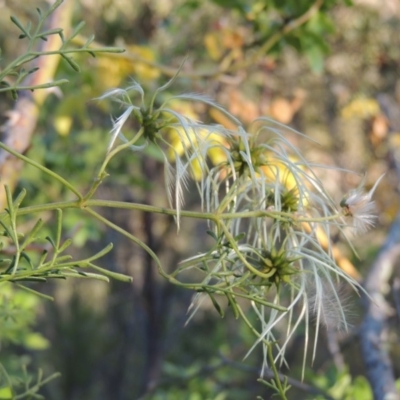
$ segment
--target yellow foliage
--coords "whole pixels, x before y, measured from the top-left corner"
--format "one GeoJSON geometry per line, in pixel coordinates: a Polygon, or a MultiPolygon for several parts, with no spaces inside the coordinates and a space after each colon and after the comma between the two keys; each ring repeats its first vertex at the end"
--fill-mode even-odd
{"type": "Polygon", "coordinates": [[[59,104],[55,112],[53,123],[54,127],[58,134],[62,136],[66,136],[70,133],[72,125],[73,125],[74,119],[79,118],[83,121],[85,117],[84,111],[85,109],[84,96],[81,94],[85,91],[85,87],[81,87],[81,91],[80,93],[71,95],[63,99],[59,104]]]}
{"type": "MultiPolygon", "coordinates": [[[[199,139],[209,141],[209,148],[207,152],[207,155],[213,165],[218,165],[226,161],[227,157],[224,151],[221,147],[221,144],[227,148],[227,143],[224,137],[216,133],[213,133],[205,129],[197,129],[195,133],[193,130],[185,132],[183,127],[177,127],[179,128],[169,130],[169,142],[172,147],[168,151],[168,156],[170,160],[175,160],[176,155],[181,156],[184,154],[185,150],[189,148],[193,145],[195,146],[199,139]]],[[[202,164],[205,163],[198,159],[194,159],[191,163],[191,172],[195,180],[200,180],[203,175],[202,164]]]]}
{"type": "Polygon", "coordinates": [[[57,116],[54,120],[54,126],[58,134],[62,136],[66,136],[69,134],[72,124],[73,121],[71,117],[67,115],[59,115],[61,116],[57,116]]]}
{"type": "Polygon", "coordinates": [[[219,30],[207,33],[204,38],[204,44],[209,55],[212,60],[217,61],[221,59],[227,50],[231,50],[234,55],[234,58],[237,58],[241,56],[242,52],[241,50],[244,44],[244,37],[245,33],[239,30],[234,30],[230,28],[224,28],[219,30]]]}
{"type": "Polygon", "coordinates": [[[223,49],[220,36],[219,36],[218,32],[210,32],[205,35],[204,40],[204,44],[209,55],[211,59],[215,61],[220,60],[223,54],[223,49]]]}
{"type": "Polygon", "coordinates": [[[7,399],[12,399],[13,397],[13,391],[11,387],[10,386],[0,387],[0,400],[2,399],[6,400],[7,399]]]}
{"type": "Polygon", "coordinates": [[[390,147],[395,149],[398,151],[399,148],[400,150],[400,133],[396,133],[398,132],[391,134],[389,139],[390,147]]]}
{"type": "Polygon", "coordinates": [[[152,63],[156,60],[156,56],[154,52],[151,48],[144,46],[131,45],[126,47],[127,52],[128,53],[116,56],[103,56],[98,58],[96,73],[98,77],[98,81],[104,83],[102,84],[108,87],[118,87],[125,78],[131,75],[137,75],[137,79],[141,81],[146,80],[152,80],[157,79],[160,75],[160,71],[148,63],[152,63]],[[126,55],[131,56],[138,59],[136,60],[131,60],[126,55]]]}
{"type": "Polygon", "coordinates": [[[133,54],[138,56],[138,61],[134,62],[131,62],[132,69],[138,76],[138,80],[153,80],[157,79],[160,75],[160,70],[144,62],[140,62],[140,58],[151,63],[156,61],[156,56],[153,50],[146,46],[142,46],[132,45],[127,47],[127,51],[133,54]]]}
{"type": "MultiPolygon", "coordinates": [[[[207,156],[213,166],[224,165],[229,168],[227,163],[228,159],[226,149],[232,148],[226,138],[217,133],[212,132],[208,129],[189,129],[185,132],[184,127],[180,126],[169,130],[168,141],[171,147],[167,151],[168,158],[174,162],[176,156],[181,157],[188,150],[199,145],[199,140],[208,142],[207,156]]],[[[271,153],[260,147],[261,153],[256,151],[252,153],[257,154],[258,160],[253,160],[253,162],[270,182],[274,182],[278,179],[283,186],[290,192],[293,188],[293,193],[298,195],[296,179],[292,171],[288,168],[287,164],[278,159],[271,153]]],[[[195,111],[192,104],[178,100],[170,101],[171,108],[183,115],[193,120],[198,120],[199,116],[195,111]]],[[[191,172],[194,179],[201,180],[203,173],[202,166],[205,160],[194,159],[191,163],[191,172]]],[[[226,118],[224,114],[217,110],[211,109],[210,114],[220,123],[231,128],[235,127],[233,123],[226,118]]],[[[289,161],[296,162],[295,158],[289,156],[289,161]]],[[[303,198],[303,205],[307,201],[303,198]]]]}
{"type": "Polygon", "coordinates": [[[378,105],[377,101],[371,98],[358,98],[353,100],[341,110],[341,116],[346,119],[355,118],[367,118],[378,114],[380,110],[379,103],[378,105]]]}
{"type": "MultiPolygon", "coordinates": [[[[272,181],[270,182],[275,182],[278,178],[282,185],[286,187],[289,191],[293,189],[297,188],[298,185],[295,177],[292,172],[287,166],[286,164],[279,160],[273,157],[268,156],[268,164],[260,166],[260,168],[266,177],[272,181]]],[[[295,162],[296,159],[290,158],[291,161],[295,162]]]]}
{"type": "Polygon", "coordinates": [[[237,125],[225,114],[221,111],[217,109],[213,108],[212,107],[209,111],[210,116],[212,117],[214,121],[228,129],[235,130],[237,129],[237,125]]]}
{"type": "Polygon", "coordinates": [[[169,100],[168,104],[171,109],[182,115],[183,115],[188,118],[195,121],[200,119],[199,115],[198,114],[194,109],[193,104],[178,99],[174,99],[170,101],[169,100]]]}

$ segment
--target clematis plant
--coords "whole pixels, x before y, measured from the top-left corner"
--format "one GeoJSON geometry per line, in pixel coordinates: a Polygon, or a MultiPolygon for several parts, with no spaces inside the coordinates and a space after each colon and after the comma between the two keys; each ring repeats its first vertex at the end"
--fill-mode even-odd
{"type": "MultiPolygon", "coordinates": [[[[89,278],[107,281],[111,278],[129,282],[131,278],[98,266],[97,260],[112,250],[112,243],[91,256],[78,260],[65,253],[73,241],[63,239],[63,218],[67,209],[77,209],[117,231],[139,246],[152,257],[161,276],[171,283],[195,291],[190,308],[188,321],[208,298],[222,317],[229,305],[236,318],[242,318],[256,338],[248,353],[260,348],[264,356],[261,377],[268,366],[274,372],[274,382],[268,383],[284,400],[289,386],[279,376],[277,366],[286,362],[285,353],[291,339],[300,325],[304,326],[304,367],[310,345],[314,360],[321,325],[331,329],[348,329],[347,304],[341,290],[346,284],[356,292],[363,290],[357,281],[340,268],[329,240],[332,232],[339,233],[348,225],[361,234],[373,227],[375,206],[372,196],[383,176],[379,178],[371,190],[366,194],[362,185],[348,194],[338,205],[326,191],[315,170],[320,166],[309,163],[284,135],[287,130],[303,135],[267,118],[260,118],[248,127],[207,96],[196,94],[163,96],[179,74],[179,70],[172,79],[149,96],[135,80],[126,88],[115,88],[102,95],[99,100],[109,99],[118,104],[122,111],[112,122],[110,137],[102,164],[87,193],[83,193],[65,178],[0,141],[1,149],[37,169],[70,191],[72,200],[23,207],[25,189],[14,198],[11,189],[5,184],[6,208],[0,212],[2,261],[0,284],[16,284],[20,289],[49,298],[26,285],[28,281],[45,282],[50,279],[89,278]],[[191,256],[167,272],[153,250],[138,238],[96,211],[98,207],[122,208],[175,216],[179,232],[181,218],[194,218],[207,221],[212,244],[202,253],[191,256]],[[106,171],[110,161],[129,149],[141,154],[149,143],[159,148],[164,161],[165,185],[170,208],[126,202],[94,199],[97,190],[108,175],[106,171]],[[174,101],[199,102],[217,109],[232,122],[233,128],[203,123],[194,116],[174,108],[174,101]],[[56,213],[56,228],[54,233],[45,237],[49,245],[43,246],[42,228],[44,223],[41,218],[30,224],[20,224],[20,216],[31,216],[39,212],[56,213]],[[185,195],[193,188],[197,191],[202,211],[185,208],[185,195]],[[123,132],[127,121],[134,121],[136,132],[132,135],[123,132]],[[316,323],[314,341],[310,344],[311,328],[316,323]],[[34,250],[38,243],[43,251],[39,257],[34,250]]],[[[38,9],[39,22],[33,31],[13,16],[12,21],[22,32],[20,38],[29,40],[27,52],[0,71],[1,92],[9,92],[17,99],[17,91],[39,89],[64,84],[65,80],[31,86],[20,85],[23,79],[36,72],[37,67],[26,71],[20,67],[39,56],[47,56],[50,52],[31,52],[35,42],[57,34],[63,45],[53,53],[61,55],[74,70],[79,68],[69,55],[73,53],[122,52],[117,48],[91,48],[92,36],[80,49],[69,49],[67,45],[84,26],[79,24],[69,38],[65,38],[61,29],[42,30],[43,22],[63,1],[58,0],[44,14],[38,9]],[[14,84],[2,79],[16,75],[14,84]]],[[[20,398],[35,395],[28,380],[25,393],[14,396],[11,379],[7,378],[5,396],[20,398]]],[[[35,391],[44,383],[39,375],[35,391]]]]}
{"type": "MultiPolygon", "coordinates": [[[[228,304],[236,318],[242,318],[256,338],[248,353],[260,348],[264,355],[261,376],[268,367],[274,372],[274,383],[269,383],[284,400],[289,386],[280,379],[276,366],[286,362],[285,352],[297,329],[304,326],[303,372],[310,346],[313,360],[316,354],[320,327],[347,329],[347,299],[343,299],[342,288],[347,285],[356,292],[363,290],[356,280],[345,272],[336,262],[334,249],[329,240],[331,233],[341,233],[348,223],[361,233],[373,226],[374,203],[372,196],[382,177],[367,194],[360,187],[352,192],[338,205],[326,191],[315,170],[321,166],[309,163],[284,135],[289,128],[267,118],[259,118],[248,128],[208,97],[192,94],[159,98],[161,93],[173,83],[174,78],[149,97],[135,80],[125,89],[112,89],[99,98],[114,100],[121,108],[121,114],[114,119],[104,159],[87,193],[83,194],[64,178],[0,142],[0,147],[61,183],[76,196],[74,200],[20,208],[23,192],[15,201],[8,191],[9,210],[0,215],[9,237],[13,238],[17,252],[4,274],[0,278],[12,281],[19,277],[41,279],[57,278],[61,270],[65,276],[128,279],[124,276],[103,269],[92,262],[112,249],[111,244],[99,253],[85,260],[76,261],[57,256],[47,263],[44,258],[28,271],[18,260],[22,260],[23,246],[32,242],[26,241],[20,246],[17,217],[43,211],[57,211],[59,226],[54,246],[56,256],[71,243],[62,244],[61,230],[63,210],[75,208],[117,231],[139,246],[152,257],[161,276],[172,284],[192,290],[196,293],[189,308],[189,321],[205,299],[209,299],[222,317],[228,304]],[[97,207],[121,208],[175,216],[179,232],[181,218],[191,218],[207,221],[212,244],[202,253],[191,256],[167,272],[153,250],[140,240],[96,211],[97,207]],[[150,144],[159,148],[164,161],[165,185],[170,208],[127,202],[94,199],[97,190],[107,176],[108,163],[115,157],[123,156],[123,151],[130,149],[139,154],[150,144]],[[174,109],[173,104],[176,100],[190,102],[201,102],[222,112],[233,122],[235,129],[200,122],[191,115],[174,109]],[[201,211],[185,208],[185,196],[189,192],[198,194],[201,211]],[[132,120],[137,132],[123,132],[126,122],[132,120]],[[316,324],[314,339],[311,344],[311,328],[316,324]],[[81,270],[89,268],[104,275],[81,270]]],[[[36,226],[29,240],[36,240],[36,226]]]]}
{"type": "MultiPolygon", "coordinates": [[[[237,318],[242,318],[255,335],[255,342],[249,353],[259,346],[263,349],[264,361],[261,373],[269,366],[285,362],[285,351],[297,328],[303,323],[305,328],[303,367],[306,361],[312,324],[316,324],[316,333],[312,348],[312,360],[316,354],[319,326],[348,328],[346,306],[342,302],[341,287],[346,284],[358,292],[363,288],[337,265],[328,239],[332,232],[341,232],[350,218],[350,224],[361,234],[373,225],[374,204],[371,198],[382,176],[367,195],[359,187],[338,205],[325,190],[315,171],[319,166],[308,163],[299,151],[285,137],[283,132],[288,129],[297,134],[301,134],[267,118],[259,118],[247,130],[239,121],[210,99],[196,94],[173,96],[163,102],[159,108],[155,108],[157,95],[172,84],[172,79],[152,96],[150,102],[146,104],[144,91],[136,81],[126,89],[113,89],[99,99],[111,98],[126,110],[113,122],[109,151],[119,138],[137,152],[144,148],[137,145],[139,138],[144,139],[143,146],[150,142],[155,143],[163,153],[165,168],[165,182],[171,207],[179,225],[180,216],[208,219],[209,233],[215,243],[206,251],[184,260],[170,273],[160,270],[161,274],[171,282],[196,291],[190,309],[190,318],[208,297],[222,316],[225,312],[220,298],[225,298],[237,318]],[[176,99],[192,102],[202,102],[223,112],[237,125],[236,131],[222,126],[204,124],[167,106],[176,99]],[[197,188],[203,212],[199,214],[183,209],[185,193],[190,184],[197,188]],[[138,133],[131,139],[121,132],[124,124],[129,117],[134,118],[139,127],[138,133]],[[250,309],[256,314],[260,325],[255,326],[248,314],[250,309]],[[129,92],[140,93],[140,104],[136,106],[129,92]],[[202,277],[195,283],[187,283],[187,274],[202,277]],[[286,328],[285,332],[276,333],[284,321],[286,328]],[[251,308],[243,305],[243,300],[247,300],[251,308]]],[[[284,399],[285,387],[277,390],[284,399]]]]}

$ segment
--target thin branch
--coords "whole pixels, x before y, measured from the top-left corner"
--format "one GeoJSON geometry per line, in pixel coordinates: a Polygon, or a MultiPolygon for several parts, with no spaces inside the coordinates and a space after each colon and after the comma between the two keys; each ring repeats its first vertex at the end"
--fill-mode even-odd
{"type": "Polygon", "coordinates": [[[394,278],[392,293],[393,291],[393,296],[397,312],[398,317],[400,318],[400,279],[396,277],[395,280],[394,278]]]}
{"type": "Polygon", "coordinates": [[[400,213],[391,228],[386,241],[373,264],[365,282],[365,287],[370,297],[364,296],[364,305],[366,313],[360,332],[361,349],[367,371],[367,376],[373,390],[375,400],[394,399],[400,399],[400,395],[396,388],[394,372],[392,364],[386,349],[387,345],[387,320],[391,312],[390,308],[385,298],[390,287],[388,284],[392,274],[394,265],[400,254],[400,213]]]}

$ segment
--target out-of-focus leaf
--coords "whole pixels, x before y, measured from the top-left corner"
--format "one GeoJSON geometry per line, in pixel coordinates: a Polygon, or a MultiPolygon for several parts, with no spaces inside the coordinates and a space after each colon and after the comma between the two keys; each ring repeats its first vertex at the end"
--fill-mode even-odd
{"type": "Polygon", "coordinates": [[[94,72],[97,77],[96,81],[100,81],[105,88],[117,87],[128,77],[134,75],[140,81],[151,81],[155,80],[159,77],[160,73],[158,69],[148,64],[147,62],[152,63],[156,61],[156,55],[154,50],[146,46],[131,45],[126,47],[126,55],[132,57],[132,60],[125,56],[117,57],[102,56],[97,59],[97,67],[94,72]]]}
{"type": "Polygon", "coordinates": [[[313,46],[306,50],[305,53],[311,68],[315,73],[320,73],[323,71],[324,67],[324,53],[321,49],[316,46],[313,46]]]}
{"type": "Polygon", "coordinates": [[[215,61],[220,59],[221,58],[223,53],[223,49],[220,38],[217,34],[216,32],[209,32],[205,35],[204,40],[204,44],[209,55],[211,59],[215,61]]]}
{"type": "Polygon", "coordinates": [[[376,115],[380,112],[380,107],[378,103],[375,99],[366,97],[360,97],[356,98],[346,105],[341,111],[341,117],[346,119],[353,118],[367,118],[376,115]]]}
{"type": "Polygon", "coordinates": [[[62,115],[64,116],[57,116],[54,121],[54,125],[57,132],[62,136],[66,136],[70,132],[72,124],[73,121],[71,117],[67,115],[62,115]]]}
{"type": "Polygon", "coordinates": [[[370,384],[369,383],[365,377],[361,376],[357,376],[353,381],[353,383],[350,392],[346,397],[345,399],[348,400],[358,399],[367,400],[373,400],[373,395],[370,384]]]}
{"type": "Polygon", "coordinates": [[[249,2],[245,0],[213,0],[214,3],[222,7],[230,9],[235,9],[241,12],[241,13],[245,14],[249,6],[249,2]]]}
{"type": "Polygon", "coordinates": [[[28,349],[35,350],[43,350],[47,349],[50,345],[50,342],[43,336],[41,334],[32,332],[33,333],[29,333],[25,338],[23,343],[28,349]]]}
{"type": "Polygon", "coordinates": [[[0,388],[0,400],[8,400],[12,399],[13,395],[11,387],[5,386],[7,387],[4,387],[0,388]]]}

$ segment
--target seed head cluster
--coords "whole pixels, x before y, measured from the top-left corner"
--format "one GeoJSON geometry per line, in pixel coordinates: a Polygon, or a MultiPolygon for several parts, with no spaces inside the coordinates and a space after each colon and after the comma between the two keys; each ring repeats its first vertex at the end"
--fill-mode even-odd
{"type": "MultiPolygon", "coordinates": [[[[224,313],[220,298],[224,297],[237,317],[242,316],[247,324],[252,324],[246,315],[250,310],[242,304],[245,299],[258,317],[259,325],[250,327],[257,336],[253,347],[274,343],[276,359],[285,362],[285,350],[298,327],[304,323],[305,340],[304,355],[305,360],[313,323],[334,326],[347,327],[346,313],[338,289],[344,282],[356,291],[362,290],[358,283],[338,267],[330,249],[320,239],[321,232],[328,238],[332,231],[342,231],[344,217],[358,233],[363,233],[373,226],[375,205],[372,196],[382,176],[367,194],[361,187],[351,192],[340,204],[341,213],[314,171],[318,166],[311,166],[285,136],[285,132],[301,134],[267,118],[260,118],[247,128],[220,106],[207,97],[195,94],[174,96],[158,101],[163,91],[170,86],[173,80],[160,88],[146,103],[144,91],[136,81],[126,89],[115,89],[100,97],[115,100],[124,110],[114,121],[109,144],[109,151],[115,146],[117,138],[129,143],[134,151],[139,151],[150,142],[159,147],[165,163],[165,183],[170,207],[174,209],[178,227],[186,193],[197,190],[202,210],[210,215],[208,232],[214,243],[205,251],[185,260],[171,273],[163,273],[174,282],[197,291],[190,309],[192,316],[205,298],[209,297],[219,313],[224,313]],[[238,128],[228,129],[220,125],[204,124],[170,106],[176,101],[201,102],[222,112],[238,128]],[[122,128],[130,116],[139,128],[139,140],[127,138],[122,132],[122,128]],[[139,95],[140,105],[134,105],[134,95],[139,95]],[[187,274],[192,274],[191,283],[187,283],[187,274]],[[196,284],[192,282],[193,277],[200,277],[196,284]],[[281,331],[282,323],[287,327],[281,331]]],[[[314,358],[318,337],[316,333],[314,341],[314,358]]]]}

